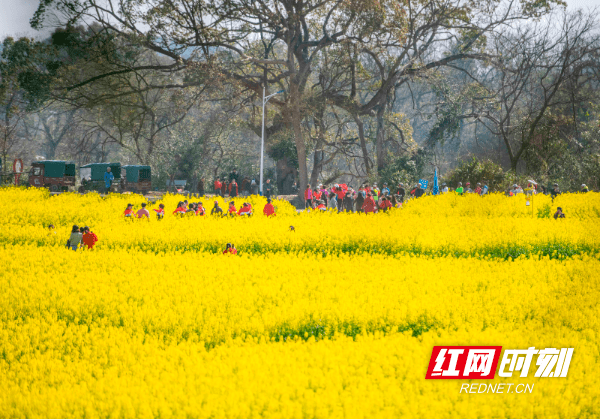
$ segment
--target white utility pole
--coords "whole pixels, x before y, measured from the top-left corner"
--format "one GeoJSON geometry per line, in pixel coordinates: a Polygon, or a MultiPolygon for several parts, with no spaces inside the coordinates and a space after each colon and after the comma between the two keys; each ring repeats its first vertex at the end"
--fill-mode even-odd
{"type": "Polygon", "coordinates": [[[284,92],[284,90],[281,90],[275,93],[265,97],[266,89],[263,85],[262,109],[262,129],[261,144],[260,167],[260,195],[263,196],[263,179],[264,157],[264,148],[265,126],[265,106],[270,98],[276,95],[284,92]]]}

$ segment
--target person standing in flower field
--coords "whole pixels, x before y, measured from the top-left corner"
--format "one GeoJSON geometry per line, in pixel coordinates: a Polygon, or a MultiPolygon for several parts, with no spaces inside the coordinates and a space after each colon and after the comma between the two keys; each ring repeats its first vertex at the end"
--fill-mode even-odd
{"type": "Polygon", "coordinates": [[[125,218],[130,218],[134,217],[133,205],[129,203],[126,208],[123,215],[124,215],[125,218]]]}
{"type": "Polygon", "coordinates": [[[142,203],[141,206],[140,210],[137,211],[136,216],[136,217],[141,219],[142,218],[146,217],[146,219],[149,219],[150,214],[148,210],[146,208],[146,203],[142,203]]]}
{"type": "Polygon", "coordinates": [[[92,250],[98,239],[95,233],[91,232],[89,227],[85,225],[82,240],[82,247],[89,249],[87,250],[92,250]]]}
{"type": "Polygon", "coordinates": [[[362,208],[363,212],[367,214],[369,213],[373,213],[375,212],[376,204],[374,199],[373,198],[371,193],[369,193],[366,198],[362,206],[362,208]]]}
{"type": "Polygon", "coordinates": [[[111,172],[111,168],[109,167],[107,167],[106,172],[104,175],[105,186],[106,190],[106,194],[108,194],[110,190],[112,183],[114,179],[114,175],[111,172]]]}
{"type": "Polygon", "coordinates": [[[462,184],[462,182],[458,182],[457,189],[456,187],[456,192],[460,195],[462,195],[464,191],[462,184]]]}
{"type": "Polygon", "coordinates": [[[230,254],[235,255],[237,254],[237,250],[233,244],[231,243],[227,243],[225,250],[224,249],[223,254],[230,254]]]}
{"type": "Polygon", "coordinates": [[[184,215],[186,212],[186,207],[184,202],[179,202],[177,207],[173,212],[174,215],[184,215]]]}
{"type": "Polygon", "coordinates": [[[252,209],[250,204],[248,203],[243,203],[243,204],[238,211],[237,214],[241,216],[251,216],[252,214],[252,209]]]}
{"type": "Polygon", "coordinates": [[[83,234],[80,232],[80,228],[76,225],[73,225],[71,234],[69,239],[67,243],[67,247],[72,249],[76,251],[80,244],[81,244],[83,234]]]}
{"type": "Polygon", "coordinates": [[[229,204],[228,212],[230,216],[234,216],[237,215],[237,210],[235,206],[235,202],[234,201],[230,201],[229,204]]]}
{"type": "Polygon", "coordinates": [[[205,214],[205,209],[202,202],[199,202],[196,207],[196,215],[199,216],[204,216],[205,214]]]}
{"type": "Polygon", "coordinates": [[[267,198],[267,203],[264,208],[263,210],[263,214],[268,217],[271,216],[276,216],[275,209],[270,198],[268,200],[267,198]]]}
{"type": "Polygon", "coordinates": [[[211,210],[211,215],[223,215],[223,211],[221,207],[219,205],[218,201],[214,201],[214,206],[211,210]]]}
{"type": "Polygon", "coordinates": [[[159,209],[152,209],[156,212],[157,216],[157,219],[160,220],[163,218],[165,213],[164,208],[164,204],[163,203],[159,204],[159,209]]]}

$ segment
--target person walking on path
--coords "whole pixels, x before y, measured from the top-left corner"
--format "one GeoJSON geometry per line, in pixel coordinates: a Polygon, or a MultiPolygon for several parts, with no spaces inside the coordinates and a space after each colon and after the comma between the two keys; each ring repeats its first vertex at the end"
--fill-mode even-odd
{"type": "Polygon", "coordinates": [[[113,179],[114,181],[114,176],[112,172],[110,167],[107,167],[106,171],[104,175],[104,179],[106,191],[106,194],[108,194],[112,185],[113,179]]]}

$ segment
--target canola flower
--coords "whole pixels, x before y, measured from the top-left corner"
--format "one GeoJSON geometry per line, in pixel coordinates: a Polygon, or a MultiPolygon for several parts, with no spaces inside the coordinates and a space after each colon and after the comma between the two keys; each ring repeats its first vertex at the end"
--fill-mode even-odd
{"type": "MultiPolygon", "coordinates": [[[[355,214],[298,214],[287,203],[277,202],[278,216],[227,219],[192,217],[130,222],[119,217],[128,202],[140,205],[142,197],[114,195],[104,200],[95,195],[66,194],[51,198],[40,190],[0,189],[0,250],[0,417],[113,417],[236,417],[326,418],[335,417],[598,417],[600,389],[599,303],[600,271],[598,240],[597,194],[559,196],[552,205],[561,205],[569,218],[560,221],[520,214],[518,199],[445,196],[411,201],[401,210],[369,217],[355,214]],[[495,378],[494,383],[535,384],[533,394],[459,394],[461,380],[424,380],[433,345],[500,345],[506,348],[574,347],[574,354],[567,379],[495,378]],[[95,251],[74,251],[63,247],[72,223],[89,224],[101,239],[95,251]],[[222,243],[232,240],[241,251],[238,256],[222,256],[222,243]],[[54,233],[45,228],[48,222],[58,226],[54,233]],[[519,249],[508,261],[503,256],[519,249]]],[[[165,196],[165,205],[173,209],[180,197],[165,196]]],[[[263,198],[253,198],[257,213],[263,198]]]]}
{"type": "MultiPolygon", "coordinates": [[[[266,200],[262,197],[236,198],[237,205],[248,200],[253,204],[255,215],[249,219],[241,217],[188,216],[180,217],[171,214],[182,196],[167,195],[163,200],[152,205],[151,209],[162,202],[166,208],[165,218],[159,222],[152,216],[150,220],[124,220],[122,214],[127,202],[139,207],[144,197],[112,195],[106,201],[95,194],[66,194],[50,198],[47,193],[38,190],[0,189],[0,211],[7,216],[0,221],[0,244],[36,243],[41,246],[64,246],[72,224],[89,225],[100,239],[97,247],[114,249],[129,248],[155,252],[185,250],[219,252],[227,242],[235,243],[239,251],[261,254],[268,252],[304,252],[321,254],[364,253],[454,255],[517,257],[522,254],[544,254],[560,257],[584,253],[596,253],[600,247],[600,194],[593,193],[565,195],[555,199],[555,205],[562,205],[568,217],[560,222],[550,217],[532,217],[521,197],[510,198],[498,195],[486,197],[449,195],[411,200],[404,208],[377,215],[306,212],[300,214],[286,201],[275,201],[277,216],[268,218],[261,214],[266,200]],[[49,223],[57,226],[56,234],[49,235],[46,227],[49,223]],[[295,232],[290,232],[289,225],[295,226],[295,232]]],[[[540,205],[550,205],[551,197],[535,196],[540,205]]],[[[209,212],[214,199],[199,199],[209,212]]],[[[226,212],[227,204],[218,199],[226,212]]]]}

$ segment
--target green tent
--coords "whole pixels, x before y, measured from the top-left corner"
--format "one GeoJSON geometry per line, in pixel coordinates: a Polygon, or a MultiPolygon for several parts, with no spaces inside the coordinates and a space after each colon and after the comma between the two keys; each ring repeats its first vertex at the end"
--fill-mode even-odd
{"type": "Polygon", "coordinates": [[[126,174],[126,179],[128,183],[136,183],[140,181],[151,180],[151,170],[150,166],[138,165],[125,165],[127,166],[122,166],[122,170],[124,170],[126,174]]]}
{"type": "Polygon", "coordinates": [[[44,168],[44,176],[52,178],[61,178],[65,176],[75,176],[75,164],[72,162],[63,161],[59,160],[47,160],[43,161],[39,161],[34,163],[43,164],[44,168]]]}
{"type": "Polygon", "coordinates": [[[86,179],[94,181],[104,181],[104,173],[106,173],[106,169],[110,167],[115,179],[116,180],[120,179],[121,173],[121,167],[120,163],[92,163],[80,167],[80,175],[81,179],[86,179]]]}

